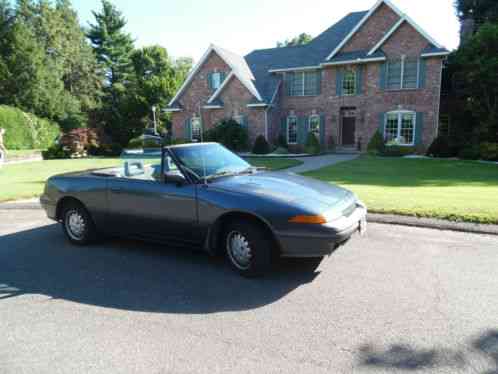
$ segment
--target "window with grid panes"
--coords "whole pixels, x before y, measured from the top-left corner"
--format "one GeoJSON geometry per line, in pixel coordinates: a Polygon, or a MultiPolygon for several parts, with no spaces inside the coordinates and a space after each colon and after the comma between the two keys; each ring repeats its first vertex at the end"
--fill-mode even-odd
{"type": "Polygon", "coordinates": [[[402,60],[392,60],[394,61],[389,61],[387,64],[387,89],[400,89],[401,87],[402,64],[402,60]]]}
{"type": "Polygon", "coordinates": [[[404,62],[403,75],[402,88],[408,89],[412,89],[417,88],[418,72],[418,59],[412,59],[414,58],[409,59],[407,58],[404,62]]]}
{"type": "Polygon", "coordinates": [[[348,96],[350,96],[355,95],[356,91],[356,72],[353,70],[346,70],[343,75],[343,80],[342,85],[343,95],[348,96]]]}
{"type": "Polygon", "coordinates": [[[287,143],[290,144],[296,144],[297,142],[297,136],[298,128],[297,117],[295,116],[289,116],[287,119],[287,143]]]}
{"type": "Polygon", "coordinates": [[[191,121],[191,133],[192,137],[191,140],[195,142],[201,141],[201,119],[198,117],[194,117],[191,121]]]}
{"type": "Polygon", "coordinates": [[[289,84],[290,84],[290,88],[289,92],[290,96],[315,96],[319,94],[320,90],[320,80],[319,71],[309,71],[307,72],[300,72],[290,73],[289,84]]]}
{"type": "Polygon", "coordinates": [[[320,116],[316,115],[312,115],[309,119],[309,132],[314,134],[317,140],[320,140],[320,116]]]}
{"type": "Polygon", "coordinates": [[[384,133],[384,137],[386,142],[390,142],[394,141],[400,145],[413,145],[415,142],[415,132],[416,112],[407,112],[399,111],[397,112],[393,112],[387,113],[384,133]]]}

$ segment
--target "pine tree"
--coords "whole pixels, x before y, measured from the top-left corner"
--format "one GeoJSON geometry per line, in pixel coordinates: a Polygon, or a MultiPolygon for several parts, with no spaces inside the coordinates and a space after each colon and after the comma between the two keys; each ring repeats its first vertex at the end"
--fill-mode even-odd
{"type": "Polygon", "coordinates": [[[134,48],[134,42],[130,35],[124,31],[126,21],[121,12],[107,0],[102,0],[102,9],[100,13],[93,12],[96,23],[91,25],[87,35],[91,42],[100,68],[104,77],[102,119],[108,134],[112,136],[114,140],[125,146],[133,135],[136,124],[130,122],[124,114],[129,110],[128,106],[130,98],[127,89],[132,78],[133,69],[131,61],[131,54],[134,48]]]}

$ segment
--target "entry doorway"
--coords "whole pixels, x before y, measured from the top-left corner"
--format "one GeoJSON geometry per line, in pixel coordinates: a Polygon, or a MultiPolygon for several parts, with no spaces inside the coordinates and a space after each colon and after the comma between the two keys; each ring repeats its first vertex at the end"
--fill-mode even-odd
{"type": "Polygon", "coordinates": [[[356,143],[356,108],[342,108],[341,111],[341,145],[347,147],[354,147],[356,143]]]}

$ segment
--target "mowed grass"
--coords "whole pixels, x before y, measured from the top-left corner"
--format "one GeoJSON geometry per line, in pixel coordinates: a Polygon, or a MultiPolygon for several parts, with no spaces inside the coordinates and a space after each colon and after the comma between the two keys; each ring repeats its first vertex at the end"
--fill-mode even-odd
{"type": "Polygon", "coordinates": [[[89,158],[91,159],[49,160],[9,165],[4,165],[0,170],[0,202],[5,201],[30,198],[38,196],[43,192],[45,181],[51,176],[62,173],[74,171],[78,171],[90,169],[111,167],[120,165],[121,161],[117,158],[89,158]]]}
{"type": "Polygon", "coordinates": [[[252,158],[250,157],[245,159],[252,165],[258,167],[265,167],[271,170],[280,170],[301,165],[302,161],[297,160],[293,159],[283,158],[262,158],[254,157],[252,158]]]}
{"type": "Polygon", "coordinates": [[[423,217],[439,218],[448,220],[498,224],[498,165],[467,161],[424,159],[380,158],[364,156],[356,160],[335,165],[304,174],[304,175],[340,185],[353,191],[366,203],[371,212],[396,214],[423,217]]]}
{"type": "Polygon", "coordinates": [[[32,157],[39,156],[41,156],[41,150],[35,150],[32,149],[28,150],[8,150],[7,157],[8,160],[13,160],[32,157]]]}
{"type": "MultiPolygon", "coordinates": [[[[42,194],[45,182],[49,177],[57,174],[75,171],[112,167],[121,165],[122,161],[118,158],[89,158],[87,159],[59,160],[50,160],[8,165],[4,165],[0,170],[0,202],[37,197],[42,194]]],[[[248,162],[255,166],[263,166],[273,170],[281,169],[293,166],[300,165],[300,161],[285,159],[250,159],[248,162]]]]}

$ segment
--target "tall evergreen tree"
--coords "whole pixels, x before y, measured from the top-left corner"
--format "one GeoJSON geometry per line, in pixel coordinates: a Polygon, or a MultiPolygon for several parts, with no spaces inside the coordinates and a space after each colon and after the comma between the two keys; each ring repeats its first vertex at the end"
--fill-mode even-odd
{"type": "Polygon", "coordinates": [[[487,22],[492,22],[490,23],[498,22],[498,1],[494,0],[456,0],[455,5],[457,12],[457,14],[461,21],[472,19],[475,23],[475,32],[482,25],[487,22]]]}
{"type": "Polygon", "coordinates": [[[124,31],[126,21],[121,12],[107,0],[102,0],[102,8],[100,13],[94,12],[95,24],[91,24],[87,36],[91,42],[101,70],[105,77],[104,88],[102,119],[109,134],[118,142],[125,145],[133,135],[133,130],[127,118],[123,114],[127,109],[127,104],[129,100],[127,89],[129,85],[133,69],[131,61],[131,54],[134,48],[134,42],[130,35],[124,31]]]}

